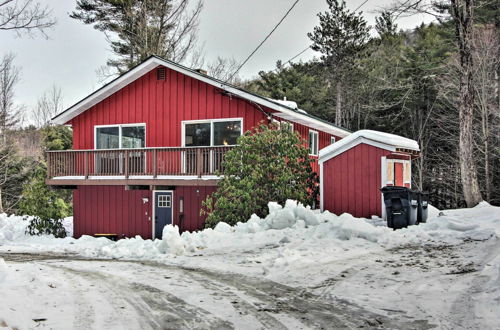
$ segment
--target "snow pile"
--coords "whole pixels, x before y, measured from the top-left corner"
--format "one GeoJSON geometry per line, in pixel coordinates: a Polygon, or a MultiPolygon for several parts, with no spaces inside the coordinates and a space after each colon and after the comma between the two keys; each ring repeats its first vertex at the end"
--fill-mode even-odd
{"type": "Polygon", "coordinates": [[[16,241],[24,239],[26,237],[25,233],[27,228],[29,224],[29,221],[24,221],[23,217],[17,216],[8,216],[4,213],[0,215],[0,245],[4,244],[10,241],[16,241]]]}
{"type": "Polygon", "coordinates": [[[234,227],[222,222],[214,228],[191,233],[187,232],[180,234],[177,226],[165,226],[162,240],[145,240],[139,236],[114,242],[107,239],[84,236],[79,239],[68,238],[56,239],[50,236],[29,236],[24,234],[28,221],[24,221],[22,217],[0,215],[0,245],[21,247],[30,251],[69,252],[91,257],[144,259],[153,260],[160,260],[171,255],[188,255],[202,251],[234,251],[244,249],[250,250],[268,245],[285,245],[291,249],[282,256],[287,263],[292,261],[306,249],[312,251],[330,251],[325,247],[331,247],[330,253],[342,253],[347,250],[388,248],[410,244],[457,243],[465,239],[482,240],[496,235],[500,236],[500,208],[490,206],[483,203],[473,209],[446,211],[443,216],[430,218],[427,223],[395,231],[383,226],[371,219],[358,219],[349,214],[336,215],[329,212],[320,213],[289,199],[283,206],[273,202],[268,203],[269,213],[264,219],[254,215],[245,223],[237,223],[234,227]]]}

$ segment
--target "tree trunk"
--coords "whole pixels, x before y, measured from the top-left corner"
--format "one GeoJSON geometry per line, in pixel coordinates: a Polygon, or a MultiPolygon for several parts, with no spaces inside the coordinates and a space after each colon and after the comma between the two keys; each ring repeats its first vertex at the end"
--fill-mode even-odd
{"type": "Polygon", "coordinates": [[[337,81],[336,86],[336,104],[335,123],[336,125],[341,126],[342,124],[342,109],[341,105],[342,101],[342,86],[340,81],[337,81]]]}
{"type": "Polygon", "coordinates": [[[472,207],[478,204],[482,199],[477,176],[477,169],[474,161],[473,148],[473,112],[475,104],[474,101],[473,79],[472,34],[473,23],[472,20],[474,0],[451,0],[455,25],[455,32],[459,48],[461,70],[460,75],[459,98],[459,120],[460,124],[459,143],[459,155],[462,187],[466,203],[468,207],[472,207]]]}
{"type": "Polygon", "coordinates": [[[3,205],[2,196],[2,188],[0,185],[0,214],[4,213],[3,205]]]}

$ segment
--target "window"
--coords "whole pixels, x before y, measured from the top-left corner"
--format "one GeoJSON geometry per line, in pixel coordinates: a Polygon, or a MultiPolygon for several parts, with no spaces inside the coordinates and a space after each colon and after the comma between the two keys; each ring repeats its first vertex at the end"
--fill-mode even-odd
{"type": "Polygon", "coordinates": [[[145,124],[138,124],[130,125],[105,126],[95,126],[95,145],[96,149],[109,149],[132,148],[145,148],[145,124]]]}
{"type": "Polygon", "coordinates": [[[336,142],[336,138],[333,136],[331,136],[330,140],[331,142],[329,143],[334,144],[336,142]]]}
{"type": "Polygon", "coordinates": [[[201,122],[184,122],[184,146],[213,146],[236,145],[238,137],[242,134],[242,119],[235,119],[233,120],[209,120],[201,122]]]}
{"type": "Polygon", "coordinates": [[[229,121],[225,122],[213,122],[213,132],[214,137],[213,141],[213,145],[217,146],[224,145],[236,145],[238,137],[241,135],[241,121],[229,121]]]}
{"type": "Polygon", "coordinates": [[[309,131],[309,151],[310,155],[318,156],[318,132],[310,130],[309,131]]]}
{"type": "Polygon", "coordinates": [[[171,206],[171,196],[169,195],[159,195],[158,198],[158,207],[161,208],[170,208],[171,206]]]}
{"type": "Polygon", "coordinates": [[[197,123],[195,124],[185,124],[185,146],[211,146],[211,123],[197,123]]]}

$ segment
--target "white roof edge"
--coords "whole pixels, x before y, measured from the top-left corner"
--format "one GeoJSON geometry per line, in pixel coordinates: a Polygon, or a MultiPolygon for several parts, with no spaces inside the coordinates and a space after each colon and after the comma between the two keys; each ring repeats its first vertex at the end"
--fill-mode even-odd
{"type": "Polygon", "coordinates": [[[319,151],[319,162],[323,162],[336,156],[352,148],[361,143],[367,144],[391,151],[395,151],[398,148],[420,151],[417,141],[396,135],[372,130],[361,130],[353,133],[348,136],[347,137],[324,148],[319,151]]]}
{"type": "Polygon", "coordinates": [[[216,81],[210,78],[182,67],[156,57],[152,57],[131,70],[96,91],[52,119],[52,123],[61,125],[66,123],[70,120],[117,91],[145,74],[157,66],[161,65],[211,85],[222,89],[232,94],[265,106],[293,118],[298,122],[307,122],[312,124],[316,127],[320,127],[325,131],[343,138],[351,134],[349,131],[330,125],[322,121],[297,112],[263,98],[216,81]]]}

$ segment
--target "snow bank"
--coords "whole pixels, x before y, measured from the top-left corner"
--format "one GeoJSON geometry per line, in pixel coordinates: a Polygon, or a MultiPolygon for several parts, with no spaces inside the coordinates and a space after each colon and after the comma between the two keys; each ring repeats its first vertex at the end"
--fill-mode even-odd
{"type": "MultiPolygon", "coordinates": [[[[0,216],[0,245],[17,246],[36,251],[72,252],[91,257],[149,259],[157,260],[172,255],[187,255],[204,250],[221,250],[226,251],[263,246],[269,244],[310,245],[313,250],[328,246],[343,249],[352,249],[356,246],[387,248],[412,244],[455,243],[468,239],[486,239],[496,235],[500,236],[500,208],[490,206],[483,203],[472,209],[445,211],[443,216],[429,218],[427,223],[395,231],[390,229],[371,219],[358,219],[347,213],[338,216],[327,211],[322,213],[310,209],[295,201],[289,200],[282,206],[273,202],[269,202],[269,215],[263,218],[254,215],[245,223],[237,223],[234,227],[222,222],[214,228],[191,233],[187,232],[180,234],[177,226],[165,226],[161,240],[145,240],[138,236],[134,238],[124,239],[114,242],[107,239],[84,236],[79,239],[68,238],[58,239],[48,236],[28,236],[24,234],[28,222],[17,216],[0,216]]],[[[287,252],[287,260],[293,259],[296,252],[287,252]]],[[[440,210],[432,209],[432,216],[440,210]]]]}

